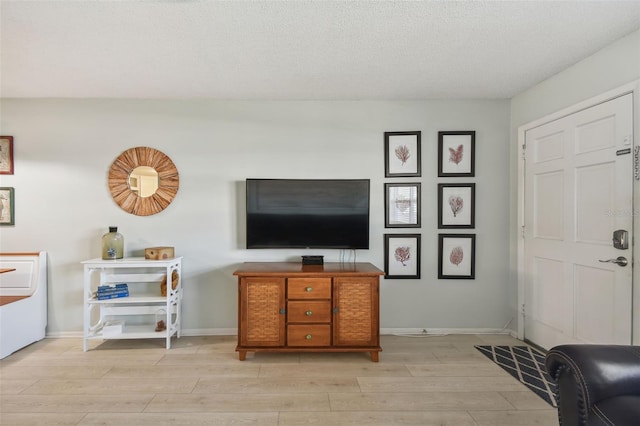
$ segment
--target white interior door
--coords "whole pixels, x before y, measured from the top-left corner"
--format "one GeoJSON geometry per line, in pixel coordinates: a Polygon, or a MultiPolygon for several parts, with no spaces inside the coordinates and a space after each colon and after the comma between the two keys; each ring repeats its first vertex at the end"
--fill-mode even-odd
{"type": "Polygon", "coordinates": [[[605,343],[630,344],[632,336],[632,313],[633,159],[633,107],[631,93],[525,131],[524,266],[524,338],[545,348],[565,343],[605,343]],[[613,234],[616,229],[626,231],[628,248],[614,248],[613,234]]]}

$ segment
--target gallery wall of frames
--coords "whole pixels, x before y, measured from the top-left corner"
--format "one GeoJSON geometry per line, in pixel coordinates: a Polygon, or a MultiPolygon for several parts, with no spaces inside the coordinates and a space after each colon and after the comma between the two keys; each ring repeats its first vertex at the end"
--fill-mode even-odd
{"type": "MultiPolygon", "coordinates": [[[[475,257],[476,235],[469,230],[475,229],[475,206],[476,184],[465,180],[475,176],[475,131],[439,131],[438,136],[438,178],[462,178],[460,182],[441,182],[437,183],[438,249],[438,279],[475,279],[475,257]]],[[[392,131],[384,133],[385,178],[395,179],[384,183],[385,228],[399,232],[384,233],[384,261],[385,279],[420,279],[421,247],[422,242],[421,225],[422,201],[421,196],[422,184],[418,180],[421,176],[421,131],[392,131]]]]}

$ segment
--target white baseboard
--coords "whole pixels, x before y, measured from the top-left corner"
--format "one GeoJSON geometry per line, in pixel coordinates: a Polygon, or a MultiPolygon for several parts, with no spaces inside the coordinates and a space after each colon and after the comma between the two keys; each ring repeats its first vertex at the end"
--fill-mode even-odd
{"type": "Polygon", "coordinates": [[[190,329],[182,330],[181,335],[184,336],[237,336],[237,328],[221,328],[199,329],[190,329]]]}
{"type": "MultiPolygon", "coordinates": [[[[237,335],[237,328],[217,328],[215,329],[185,329],[181,331],[181,336],[202,336],[215,335],[226,336],[237,335]]],[[[45,337],[48,338],[83,338],[83,331],[74,331],[72,332],[48,332],[45,337]]]]}
{"type": "Polygon", "coordinates": [[[505,329],[483,328],[381,328],[380,333],[382,335],[440,335],[471,334],[498,334],[513,335],[514,331],[505,329]]]}
{"type": "MultiPolygon", "coordinates": [[[[517,339],[517,334],[514,330],[491,328],[380,328],[380,335],[435,335],[474,334],[502,334],[511,336],[517,339]]],[[[196,329],[183,329],[180,336],[237,336],[237,328],[233,328],[218,328],[196,329]]],[[[47,333],[46,338],[83,338],[83,331],[75,331],[73,332],[57,332],[47,333]]]]}
{"type": "Polygon", "coordinates": [[[47,332],[45,336],[47,338],[83,338],[83,332],[81,331],[74,331],[72,332],[47,332]]]}

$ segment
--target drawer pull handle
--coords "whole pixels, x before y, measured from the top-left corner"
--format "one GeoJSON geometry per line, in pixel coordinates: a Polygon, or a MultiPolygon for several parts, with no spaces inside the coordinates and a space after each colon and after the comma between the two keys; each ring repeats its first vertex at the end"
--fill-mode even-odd
{"type": "Polygon", "coordinates": [[[312,335],[311,334],[307,334],[306,336],[306,340],[310,340],[312,339],[312,335]]]}
{"type": "Polygon", "coordinates": [[[312,312],[313,311],[310,310],[306,311],[306,315],[309,316],[313,315],[312,314],[312,312]]]}
{"type": "Polygon", "coordinates": [[[310,292],[314,290],[313,289],[312,287],[306,287],[306,292],[310,292]]]}

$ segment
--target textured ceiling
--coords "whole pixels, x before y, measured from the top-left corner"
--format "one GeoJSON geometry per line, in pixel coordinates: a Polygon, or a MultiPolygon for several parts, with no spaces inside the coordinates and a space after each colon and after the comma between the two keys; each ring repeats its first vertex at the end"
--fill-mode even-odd
{"type": "Polygon", "coordinates": [[[414,1],[4,1],[0,3],[1,44],[0,93],[1,97],[66,97],[266,99],[416,99],[439,98],[509,98],[577,62],[618,39],[640,28],[640,1],[460,1],[454,2],[414,1]]]}

